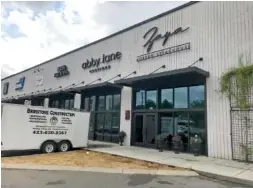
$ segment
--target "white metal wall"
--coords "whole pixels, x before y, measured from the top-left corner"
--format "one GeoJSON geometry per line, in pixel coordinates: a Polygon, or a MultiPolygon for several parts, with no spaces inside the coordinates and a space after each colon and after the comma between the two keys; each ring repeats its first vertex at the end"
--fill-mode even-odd
{"type": "Polygon", "coordinates": [[[123,87],[121,93],[121,110],[120,127],[120,131],[124,131],[126,133],[126,137],[124,143],[124,145],[128,145],[128,147],[131,143],[131,126],[132,114],[130,115],[130,119],[128,120],[125,119],[125,112],[126,110],[130,110],[131,112],[132,100],[132,88],[130,87],[123,87]]]}
{"type": "MultiPolygon", "coordinates": [[[[239,54],[249,55],[253,58],[253,2],[200,2],[143,25],[118,35],[112,38],[80,50],[41,66],[45,70],[40,74],[44,76],[44,85],[37,87],[35,85],[35,75],[33,69],[2,81],[2,86],[6,81],[10,82],[9,92],[6,97],[14,96],[18,94],[29,93],[33,91],[64,86],[83,81],[88,83],[101,77],[103,82],[120,73],[123,77],[133,71],[137,71],[136,76],[147,74],[165,64],[166,68],[160,71],[164,71],[187,67],[200,57],[204,57],[204,61],[196,64],[196,66],[210,72],[210,76],[207,81],[208,139],[208,148],[209,156],[228,159],[232,158],[231,151],[230,118],[228,100],[220,95],[217,91],[219,88],[218,79],[224,71],[236,65],[239,54]],[[173,31],[179,27],[191,27],[188,31],[174,36],[170,38],[164,47],[161,46],[162,41],[159,41],[154,44],[152,51],[189,42],[191,43],[191,50],[176,53],[140,62],[135,61],[137,56],[146,53],[146,49],[143,46],[145,42],[143,36],[147,30],[155,26],[159,27],[158,33],[163,35],[167,31],[173,31]],[[108,54],[117,52],[119,50],[122,54],[122,60],[111,62],[111,69],[106,71],[90,74],[87,70],[83,70],[81,66],[84,60],[99,57],[104,53],[108,54]],[[57,79],[53,77],[57,67],[61,65],[67,65],[71,75],[57,79]],[[18,92],[14,89],[15,83],[22,75],[26,76],[26,82],[23,90],[18,92]]],[[[121,104],[124,105],[124,100],[121,104]]]]}

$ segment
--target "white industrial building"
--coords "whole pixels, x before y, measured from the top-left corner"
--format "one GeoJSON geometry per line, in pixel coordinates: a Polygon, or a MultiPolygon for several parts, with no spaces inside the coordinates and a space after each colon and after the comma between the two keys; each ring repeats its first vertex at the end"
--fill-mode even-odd
{"type": "Polygon", "coordinates": [[[179,134],[183,135],[184,151],[191,153],[190,138],[196,134],[202,138],[203,142],[202,154],[213,157],[227,159],[233,159],[233,151],[230,109],[230,101],[219,93],[219,79],[223,72],[230,68],[238,65],[238,57],[242,54],[250,54],[253,60],[253,2],[190,2],[106,37],[23,71],[5,78],[1,80],[2,90],[2,102],[11,102],[21,104],[30,100],[32,105],[42,105],[57,108],[74,108],[92,111],[89,139],[111,142],[117,142],[117,135],[120,130],[124,130],[127,134],[125,144],[144,147],[154,147],[154,137],[160,133],[172,136],[179,134]]]}

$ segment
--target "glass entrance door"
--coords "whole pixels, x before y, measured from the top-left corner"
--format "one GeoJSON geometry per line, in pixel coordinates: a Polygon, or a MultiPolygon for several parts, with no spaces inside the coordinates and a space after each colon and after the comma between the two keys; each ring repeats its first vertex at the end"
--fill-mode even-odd
{"type": "Polygon", "coordinates": [[[135,114],[134,117],[134,133],[133,131],[134,136],[133,139],[134,137],[133,143],[138,146],[143,146],[144,144],[144,139],[143,135],[144,131],[143,124],[144,126],[144,118],[143,114],[135,114]]]}
{"type": "Polygon", "coordinates": [[[134,141],[133,139],[134,145],[148,147],[155,147],[155,137],[157,133],[157,121],[156,114],[135,114],[134,117],[134,141]]]}
{"type": "Polygon", "coordinates": [[[143,126],[145,130],[144,132],[145,144],[146,147],[154,148],[155,146],[156,129],[157,125],[156,120],[156,115],[154,114],[145,114],[144,117],[144,126],[143,126]]]}

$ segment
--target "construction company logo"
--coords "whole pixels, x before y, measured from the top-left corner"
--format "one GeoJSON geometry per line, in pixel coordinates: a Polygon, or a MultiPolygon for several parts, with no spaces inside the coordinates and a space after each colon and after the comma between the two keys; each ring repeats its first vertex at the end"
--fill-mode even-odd
{"type": "Polygon", "coordinates": [[[50,118],[50,124],[52,125],[56,125],[58,122],[58,118],[55,116],[54,116],[50,118]]]}
{"type": "Polygon", "coordinates": [[[24,87],[25,81],[25,77],[21,77],[16,83],[16,86],[15,90],[22,90],[24,87]]]}

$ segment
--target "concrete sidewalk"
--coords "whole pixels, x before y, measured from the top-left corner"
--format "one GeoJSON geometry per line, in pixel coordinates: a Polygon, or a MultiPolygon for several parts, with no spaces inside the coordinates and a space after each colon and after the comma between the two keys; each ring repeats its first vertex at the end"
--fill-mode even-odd
{"type": "Polygon", "coordinates": [[[181,154],[176,154],[170,151],[158,152],[158,150],[143,148],[139,147],[121,146],[114,144],[110,144],[92,141],[88,141],[90,142],[88,150],[101,152],[121,156],[153,162],[179,167],[191,169],[202,175],[222,180],[224,180],[253,186],[253,164],[249,164],[230,160],[225,160],[202,156],[197,157],[191,154],[187,154],[179,153],[181,154]]]}

